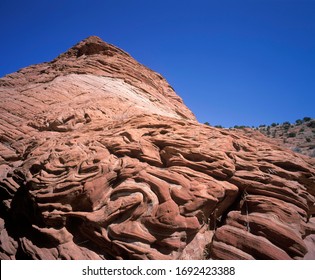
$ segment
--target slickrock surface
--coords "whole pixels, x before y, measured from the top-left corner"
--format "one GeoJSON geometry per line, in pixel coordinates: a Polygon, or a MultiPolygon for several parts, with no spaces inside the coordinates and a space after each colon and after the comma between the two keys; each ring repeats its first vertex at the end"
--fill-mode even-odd
{"type": "Polygon", "coordinates": [[[191,112],[161,76],[138,63],[123,51],[94,37],[89,37],[51,62],[28,67],[0,79],[0,255],[1,259],[267,259],[315,259],[315,166],[315,160],[275,145],[266,138],[251,137],[240,131],[229,131],[199,124],[191,112]]]}

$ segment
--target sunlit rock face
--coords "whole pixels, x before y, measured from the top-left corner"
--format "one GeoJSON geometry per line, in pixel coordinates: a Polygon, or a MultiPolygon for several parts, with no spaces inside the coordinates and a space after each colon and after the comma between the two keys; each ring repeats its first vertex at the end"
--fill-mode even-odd
{"type": "Polygon", "coordinates": [[[260,134],[219,129],[199,124],[191,111],[187,108],[162,76],[141,65],[125,52],[94,37],[89,37],[52,61],[28,67],[0,79],[0,259],[263,259],[313,259],[315,254],[314,198],[315,194],[315,160],[274,145],[260,134]]]}

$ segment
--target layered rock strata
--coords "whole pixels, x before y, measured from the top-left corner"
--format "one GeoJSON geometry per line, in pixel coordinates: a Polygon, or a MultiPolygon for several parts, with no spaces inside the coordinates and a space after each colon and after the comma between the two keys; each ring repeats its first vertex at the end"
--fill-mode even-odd
{"type": "Polygon", "coordinates": [[[244,133],[205,126],[199,123],[162,76],[141,65],[125,52],[94,37],[89,37],[51,62],[29,67],[0,79],[0,255],[1,259],[254,259],[314,259],[315,169],[314,160],[273,144],[265,138],[249,137],[244,133]]]}

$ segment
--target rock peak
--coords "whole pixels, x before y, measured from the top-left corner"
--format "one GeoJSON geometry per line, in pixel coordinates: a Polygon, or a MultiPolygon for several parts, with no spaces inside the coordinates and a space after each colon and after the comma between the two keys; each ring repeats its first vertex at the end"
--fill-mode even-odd
{"type": "Polygon", "coordinates": [[[103,42],[104,44],[104,41],[99,37],[95,35],[92,35],[90,36],[80,42],[84,42],[82,41],[86,42],[103,42]]]}
{"type": "MultiPolygon", "coordinates": [[[[114,45],[105,42],[100,38],[96,36],[90,36],[73,46],[53,60],[49,62],[27,67],[0,80],[0,86],[7,86],[12,88],[28,86],[31,83],[41,84],[53,82],[55,88],[57,84],[63,88],[70,87],[71,94],[76,95],[77,87],[72,87],[73,84],[80,85],[84,80],[85,85],[81,89],[89,90],[86,84],[91,84],[94,88],[97,83],[102,91],[110,93],[111,98],[106,101],[111,103],[104,104],[106,100],[97,98],[107,110],[106,117],[117,117],[117,114],[125,115],[128,107],[128,114],[133,114],[153,113],[197,121],[192,112],[184,105],[180,97],[176,94],[174,90],[161,75],[138,62],[127,53],[114,45]],[[104,88],[108,86],[112,87],[116,83],[115,89],[104,88]],[[56,77],[69,77],[64,80],[56,77]]],[[[86,96],[88,102],[97,93],[102,94],[95,88],[90,95],[86,96]]],[[[53,111],[57,114],[58,108],[53,111]]]]}
{"type": "Polygon", "coordinates": [[[87,56],[99,54],[102,55],[110,56],[114,56],[115,52],[116,53],[124,54],[128,56],[130,55],[120,49],[110,44],[103,41],[100,37],[96,36],[90,36],[85,39],[81,41],[71,48],[65,53],[58,57],[61,58],[65,56],[67,57],[71,56],[80,57],[84,55],[87,56]]]}

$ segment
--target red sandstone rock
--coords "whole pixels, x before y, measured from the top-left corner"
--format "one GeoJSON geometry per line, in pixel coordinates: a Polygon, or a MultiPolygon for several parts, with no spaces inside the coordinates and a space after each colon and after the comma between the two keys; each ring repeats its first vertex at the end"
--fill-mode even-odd
{"type": "Polygon", "coordinates": [[[0,79],[0,193],[1,197],[0,220],[0,259],[198,259],[203,258],[226,259],[300,259],[313,257],[315,228],[312,223],[314,212],[315,176],[314,159],[302,156],[277,146],[263,137],[250,137],[245,133],[199,125],[194,116],[161,76],[138,63],[123,51],[93,36],[75,46],[51,62],[31,66],[0,79]]]}

